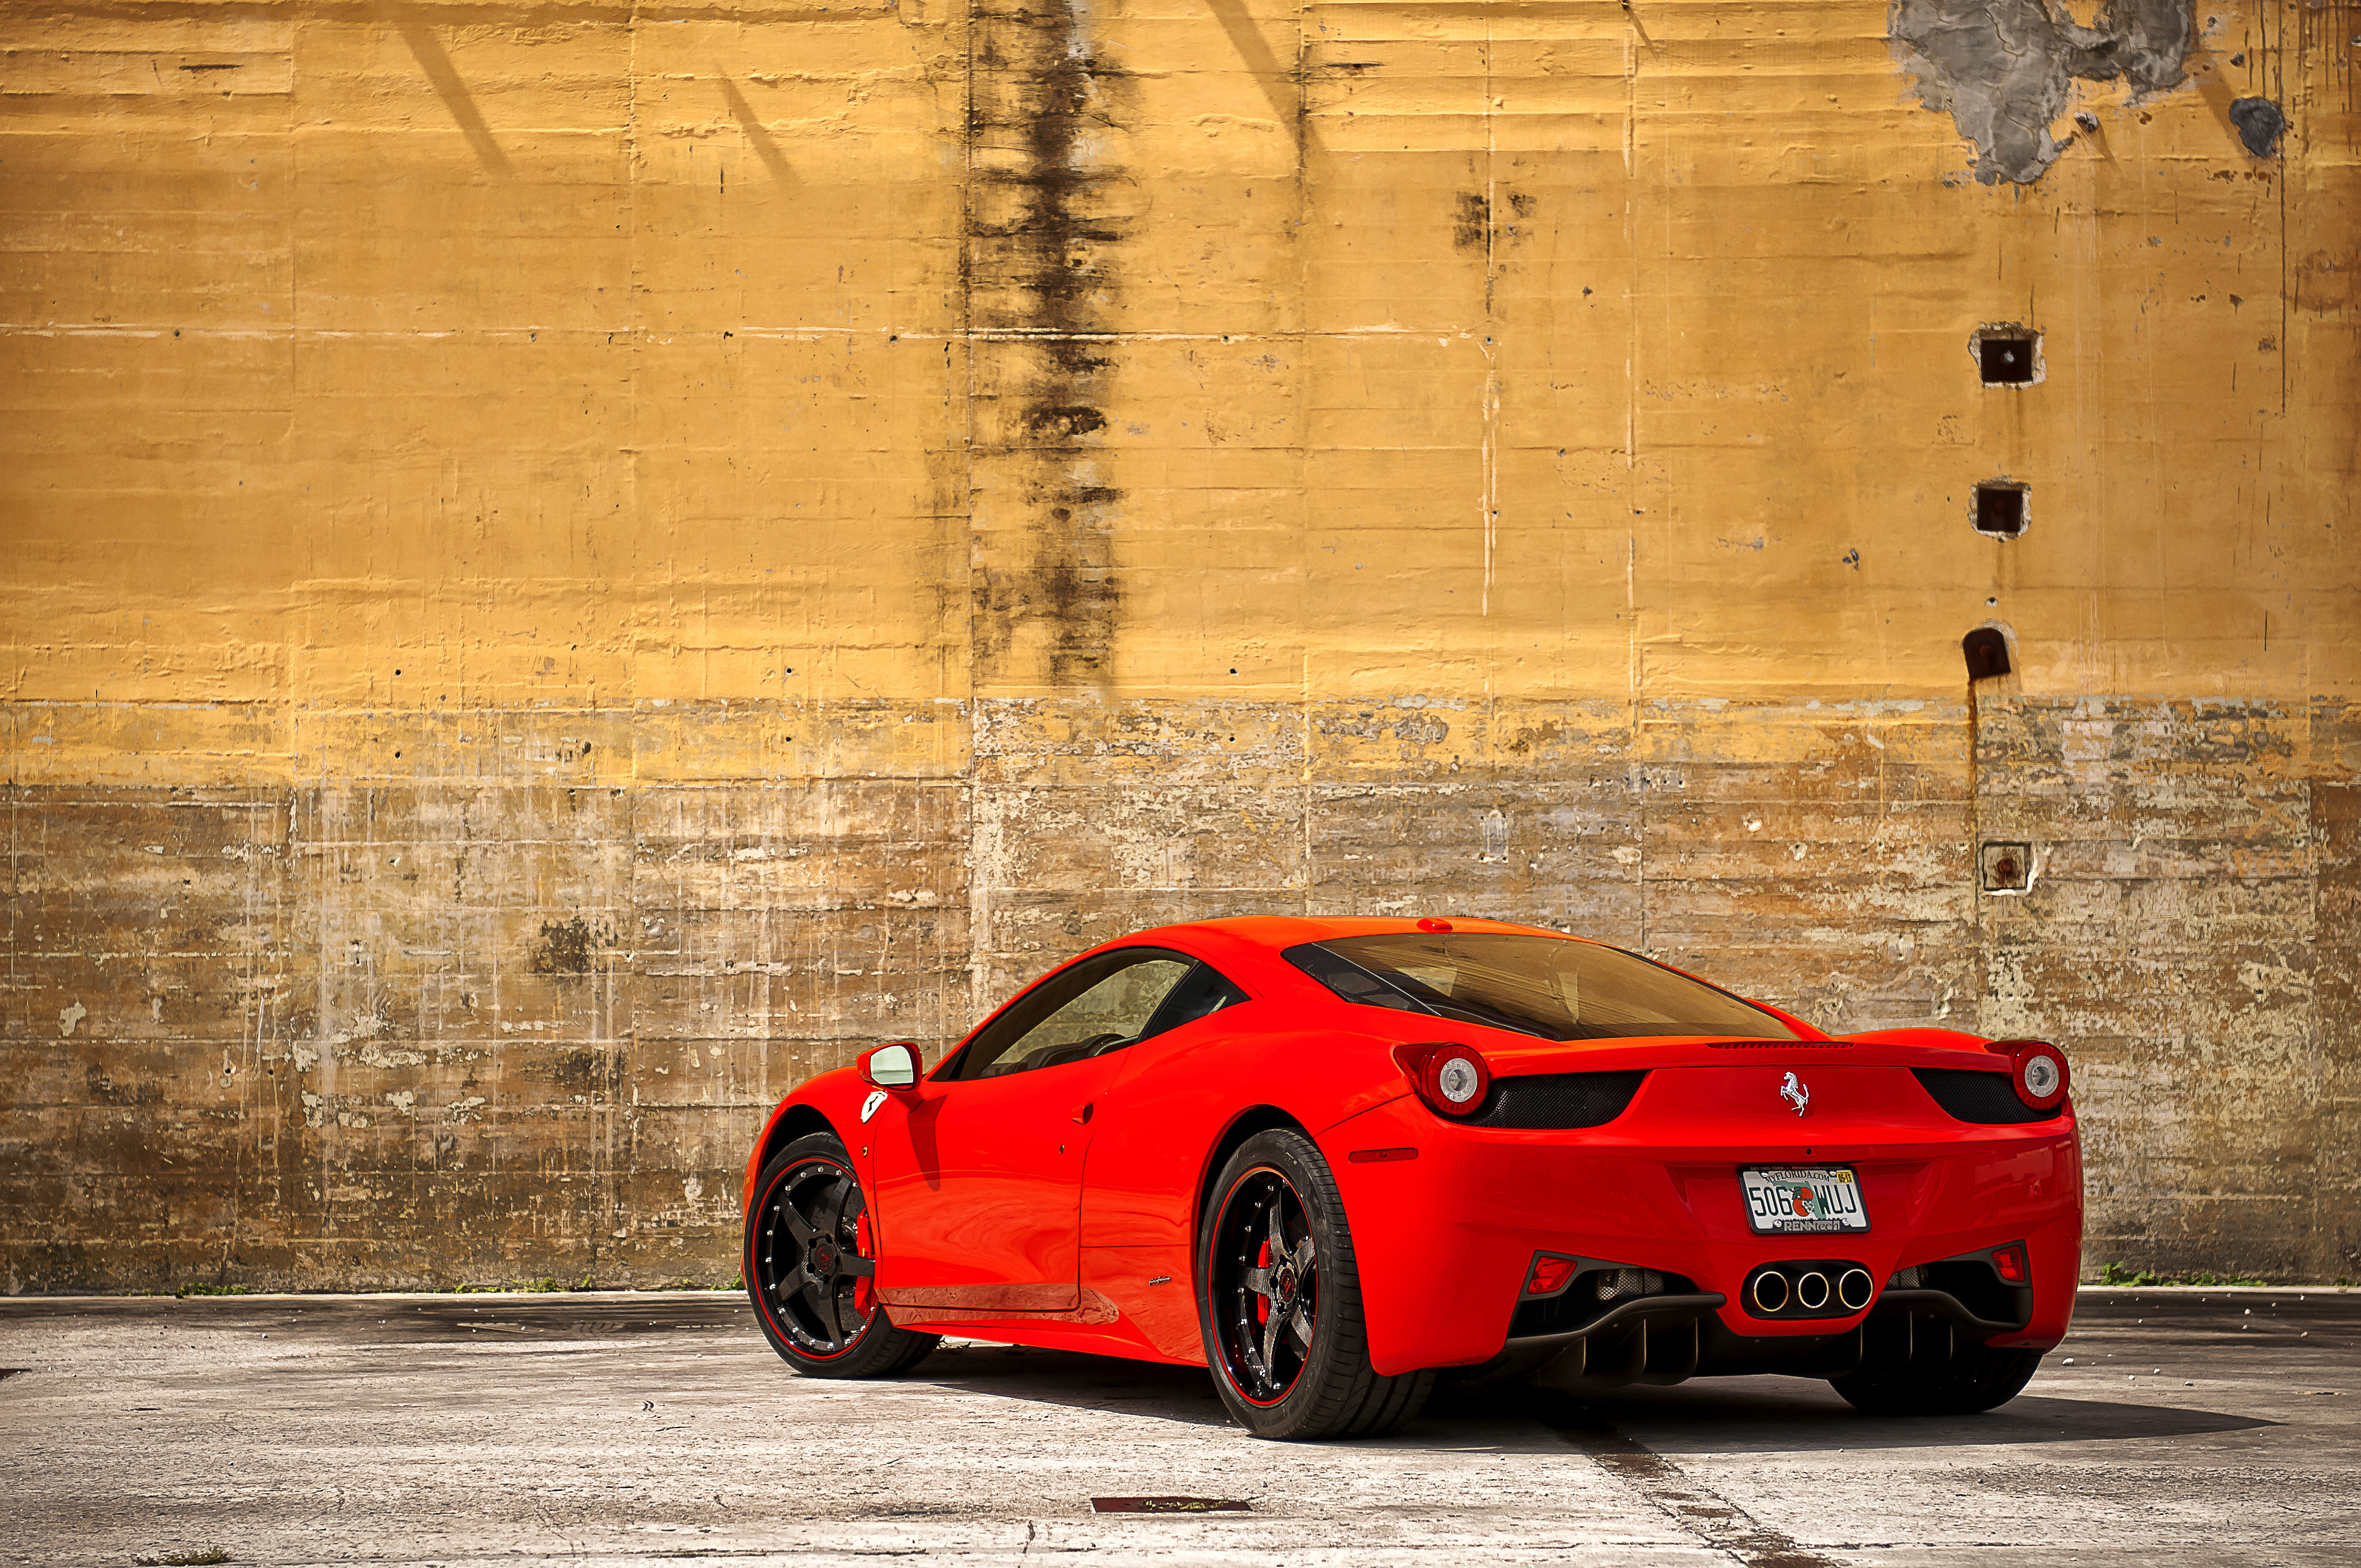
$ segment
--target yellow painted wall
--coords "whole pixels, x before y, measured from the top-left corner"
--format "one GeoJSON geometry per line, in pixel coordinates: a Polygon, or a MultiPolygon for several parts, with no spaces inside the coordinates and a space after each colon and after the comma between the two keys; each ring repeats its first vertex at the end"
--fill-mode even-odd
{"type": "Polygon", "coordinates": [[[881,1036],[945,1043],[1024,977],[1087,942],[1173,916],[1270,909],[1464,910],[1544,920],[1653,950],[1849,1029],[1924,1020],[2058,1036],[2075,1058],[2092,1144],[2093,1258],[2317,1276],[2361,1272],[2356,1009],[2356,350],[2354,5],[2199,8],[2171,88],[2068,78],[2048,170],[1990,182],[1880,4],[1248,3],[634,6],[138,0],[0,8],[1,725],[10,851],[0,1242],[9,1288],[730,1274],[737,1164],[763,1107],[881,1036]],[[1981,386],[1970,334],[1997,322],[2042,332],[2043,381],[1981,386]],[[1974,483],[2029,483],[2030,531],[2002,542],[1971,527],[1974,483]],[[2028,894],[1980,890],[1980,844],[2034,845],[2028,894]],[[2017,673],[1968,686],[1960,637],[2003,627],[2017,673]],[[2268,157],[2241,145],[2234,104],[2278,104],[2290,126],[2268,157]]]}

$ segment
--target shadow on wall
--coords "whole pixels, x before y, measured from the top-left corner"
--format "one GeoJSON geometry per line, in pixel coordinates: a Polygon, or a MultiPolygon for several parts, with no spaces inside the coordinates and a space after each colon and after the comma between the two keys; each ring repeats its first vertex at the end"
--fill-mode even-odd
{"type": "Polygon", "coordinates": [[[491,173],[505,180],[512,173],[508,159],[496,141],[489,125],[444,47],[417,6],[388,6],[387,12],[480,162],[491,173]]]}

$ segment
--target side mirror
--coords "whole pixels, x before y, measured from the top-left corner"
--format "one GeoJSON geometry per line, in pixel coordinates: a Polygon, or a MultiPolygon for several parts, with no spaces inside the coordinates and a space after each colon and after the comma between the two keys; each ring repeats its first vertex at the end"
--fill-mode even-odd
{"type": "Polygon", "coordinates": [[[915,1086],[922,1064],[916,1046],[908,1041],[874,1047],[859,1059],[859,1072],[866,1081],[880,1089],[905,1090],[915,1086]]]}

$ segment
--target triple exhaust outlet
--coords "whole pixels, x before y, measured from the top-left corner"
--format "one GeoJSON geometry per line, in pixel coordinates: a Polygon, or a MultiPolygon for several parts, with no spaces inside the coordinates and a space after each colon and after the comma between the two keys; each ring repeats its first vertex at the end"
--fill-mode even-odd
{"type": "Polygon", "coordinates": [[[1876,1289],[1872,1277],[1861,1266],[1843,1261],[1809,1260],[1767,1265],[1756,1271],[1747,1282],[1742,1294],[1753,1315],[1763,1318],[1842,1315],[1861,1310],[1872,1302],[1876,1289]]]}

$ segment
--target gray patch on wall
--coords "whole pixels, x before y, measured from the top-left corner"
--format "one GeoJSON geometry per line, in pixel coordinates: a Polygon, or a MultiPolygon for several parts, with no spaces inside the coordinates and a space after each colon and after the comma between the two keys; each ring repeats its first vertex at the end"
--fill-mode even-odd
{"type": "Polygon", "coordinates": [[[2256,158],[2272,157],[2277,140],[2286,128],[2286,119],[2279,106],[2268,100],[2257,97],[2245,97],[2235,100],[2228,112],[2246,148],[2256,158]]]}
{"type": "Polygon", "coordinates": [[[2079,26],[2060,6],[2054,15],[2037,0],[1894,0],[1889,22],[1889,44],[1927,109],[1950,114],[1961,135],[1974,141],[1980,152],[1971,172],[1983,183],[2035,181],[2054,163],[2063,148],[2048,128],[2066,111],[2071,81],[2125,82],[2135,101],[2179,86],[2187,77],[2182,65],[2194,43],[2191,0],[2109,0],[2092,27],[2079,26]]]}

